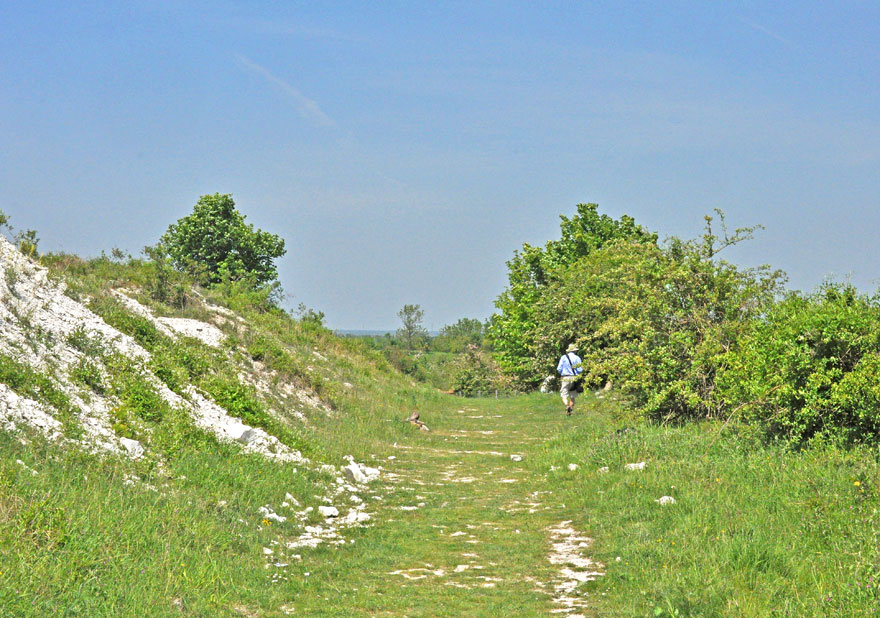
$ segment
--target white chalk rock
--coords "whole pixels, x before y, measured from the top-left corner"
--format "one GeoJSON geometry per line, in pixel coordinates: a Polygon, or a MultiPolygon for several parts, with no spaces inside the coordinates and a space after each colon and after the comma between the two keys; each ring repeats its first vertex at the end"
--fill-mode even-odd
{"type": "Polygon", "coordinates": [[[670,496],[664,496],[654,501],[657,502],[662,506],[674,504],[676,502],[674,498],[670,496]]]}
{"type": "Polygon", "coordinates": [[[318,506],[318,512],[326,518],[334,518],[339,516],[339,512],[337,508],[332,506],[318,506]]]}
{"type": "Polygon", "coordinates": [[[632,471],[644,470],[646,466],[646,462],[642,462],[626,464],[624,469],[632,471]]]}
{"type": "Polygon", "coordinates": [[[523,459],[521,455],[512,454],[511,456],[510,454],[510,459],[515,462],[519,462],[523,459]]]}
{"type": "Polygon", "coordinates": [[[380,473],[380,469],[361,465],[360,467],[362,472],[366,477],[368,482],[372,481],[379,477],[380,473]]]}
{"type": "Polygon", "coordinates": [[[350,482],[357,484],[362,484],[367,482],[367,479],[357,463],[353,462],[343,468],[343,473],[350,482]]]}
{"type": "Polygon", "coordinates": [[[120,442],[127,452],[133,459],[137,459],[143,456],[144,452],[143,446],[137,440],[121,437],[120,442]]]}
{"type": "Polygon", "coordinates": [[[598,473],[602,474],[610,472],[609,471],[609,467],[605,466],[598,468],[598,473]]]}
{"type": "Polygon", "coordinates": [[[256,437],[253,428],[241,423],[234,423],[226,426],[226,431],[230,438],[235,441],[244,444],[250,443],[256,437]]]}
{"type": "Polygon", "coordinates": [[[579,467],[578,465],[574,463],[570,463],[569,465],[568,463],[568,470],[573,471],[577,470],[579,467]]]}
{"type": "Polygon", "coordinates": [[[272,520],[276,521],[280,523],[286,521],[287,518],[279,515],[267,506],[259,507],[259,512],[268,520],[272,520]]]}

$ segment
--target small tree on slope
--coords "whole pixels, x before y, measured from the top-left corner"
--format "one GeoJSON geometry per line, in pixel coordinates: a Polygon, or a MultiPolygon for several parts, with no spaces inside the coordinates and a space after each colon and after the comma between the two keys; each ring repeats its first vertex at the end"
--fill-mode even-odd
{"type": "Polygon", "coordinates": [[[286,254],[284,240],[276,235],[254,228],[252,224],[246,224],[244,216],[236,210],[232,195],[216,193],[200,197],[192,213],[171,225],[160,240],[160,245],[167,253],[175,268],[192,273],[205,284],[215,284],[225,279],[238,280],[252,279],[255,287],[261,287],[276,280],[278,274],[273,260],[286,254]]]}

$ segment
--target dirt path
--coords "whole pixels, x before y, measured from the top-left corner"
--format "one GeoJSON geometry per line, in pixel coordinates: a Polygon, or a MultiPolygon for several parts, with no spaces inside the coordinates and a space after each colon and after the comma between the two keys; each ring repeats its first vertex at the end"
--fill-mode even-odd
{"type": "Polygon", "coordinates": [[[323,616],[570,616],[588,616],[589,601],[578,588],[578,583],[597,577],[602,568],[589,561],[589,538],[572,526],[573,514],[555,499],[546,472],[535,463],[546,437],[584,420],[566,417],[548,400],[529,400],[463,402],[465,406],[441,415],[422,414],[433,430],[429,433],[414,431],[413,440],[393,446],[393,454],[381,461],[384,473],[371,499],[375,510],[373,527],[356,533],[354,547],[303,556],[304,580],[309,592],[292,603],[296,615],[323,616]]]}

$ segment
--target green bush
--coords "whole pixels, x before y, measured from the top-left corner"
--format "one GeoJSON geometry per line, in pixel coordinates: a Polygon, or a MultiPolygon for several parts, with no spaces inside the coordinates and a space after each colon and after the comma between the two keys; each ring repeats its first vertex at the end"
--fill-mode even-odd
{"type": "Polygon", "coordinates": [[[452,379],[452,390],[459,395],[474,396],[481,392],[486,393],[496,389],[505,390],[510,386],[503,380],[499,367],[477,345],[470,345],[454,362],[454,373],[452,379]]]}
{"type": "Polygon", "coordinates": [[[536,306],[530,371],[542,376],[552,372],[567,343],[579,342],[587,383],[597,386],[609,380],[631,398],[636,407],[655,420],[675,421],[718,415],[723,411],[715,392],[715,377],[736,352],[740,338],[752,328],[754,322],[772,303],[782,281],[782,275],[767,268],[741,269],[716,257],[718,250],[749,236],[751,230],[737,230],[733,237],[716,238],[708,227],[705,237],[688,243],[673,238],[664,249],[649,243],[615,242],[597,250],[558,273],[558,280],[549,286],[536,306]]]}
{"type": "Polygon", "coordinates": [[[544,335],[535,325],[544,318],[537,306],[543,302],[550,286],[557,282],[562,274],[570,270],[571,264],[614,242],[625,241],[656,246],[657,236],[638,225],[631,217],[624,215],[618,220],[598,213],[598,204],[577,204],[577,212],[571,219],[561,216],[561,239],[548,241],[543,249],[526,244],[508,262],[508,286],[494,302],[498,312],[491,317],[488,332],[497,360],[506,373],[514,377],[521,386],[535,386],[546,374],[536,372],[532,361],[536,347],[544,335]]]}
{"type": "Polygon", "coordinates": [[[231,194],[203,195],[195,206],[193,212],[170,226],[160,240],[161,252],[167,255],[173,265],[180,270],[190,272],[206,284],[216,284],[226,279],[235,281],[250,279],[258,288],[277,280],[277,271],[273,260],[285,254],[284,241],[276,235],[254,229],[236,209],[231,194]]]}
{"type": "Polygon", "coordinates": [[[876,443],[880,426],[880,385],[877,380],[880,370],[880,303],[877,296],[860,295],[851,285],[827,284],[812,296],[793,293],[773,307],[741,343],[739,352],[719,376],[719,386],[728,408],[737,408],[746,419],[763,423],[772,434],[799,442],[819,438],[846,443],[867,441],[876,443]]]}

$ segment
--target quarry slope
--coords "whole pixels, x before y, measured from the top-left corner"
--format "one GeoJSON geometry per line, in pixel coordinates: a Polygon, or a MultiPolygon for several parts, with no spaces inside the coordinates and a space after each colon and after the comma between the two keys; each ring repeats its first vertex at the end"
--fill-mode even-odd
{"type": "MultiPolygon", "coordinates": [[[[200,428],[213,433],[221,440],[236,442],[246,451],[285,461],[302,461],[302,455],[262,429],[251,426],[234,417],[191,383],[175,393],[150,370],[151,354],[130,336],[111,326],[83,304],[65,295],[65,283],[49,279],[47,270],[21,254],[5,239],[0,238],[3,277],[0,281],[0,353],[44,376],[49,376],[55,387],[67,398],[74,413],[71,421],[81,429],[77,438],[68,438],[59,415],[60,411],[46,402],[19,393],[5,385],[0,385],[0,421],[7,430],[22,424],[38,429],[51,439],[60,440],[73,439],[83,448],[94,451],[101,450],[141,457],[145,454],[144,446],[137,440],[116,435],[109,412],[118,404],[106,390],[85,388],[74,379],[75,370],[86,366],[103,376],[107,375],[106,356],[117,355],[135,361],[134,367],[168,405],[186,411],[200,428]],[[97,342],[102,346],[102,354],[95,354],[76,345],[76,339],[97,342]]],[[[126,309],[151,321],[159,331],[171,338],[190,337],[209,347],[218,348],[225,335],[216,325],[187,318],[155,318],[147,308],[121,291],[112,290],[114,297],[120,299],[126,309]]],[[[320,406],[313,394],[289,389],[298,399],[320,406]]],[[[214,312],[228,322],[230,313],[218,307],[214,312]]],[[[243,377],[254,383],[261,383],[261,376],[255,374],[243,377]]]]}

